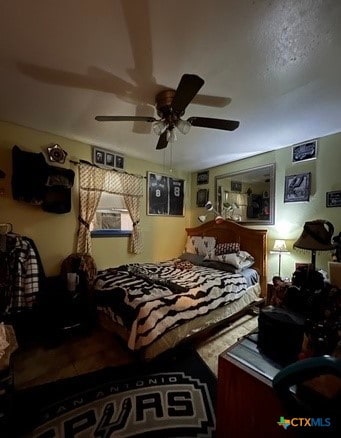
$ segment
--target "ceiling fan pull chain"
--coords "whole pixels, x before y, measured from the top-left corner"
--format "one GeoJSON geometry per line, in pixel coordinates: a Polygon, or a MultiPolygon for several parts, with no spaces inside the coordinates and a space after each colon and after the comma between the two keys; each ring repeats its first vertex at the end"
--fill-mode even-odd
{"type": "Polygon", "coordinates": [[[169,172],[172,173],[173,171],[173,157],[172,159],[173,155],[173,143],[170,143],[170,157],[169,172]]]}

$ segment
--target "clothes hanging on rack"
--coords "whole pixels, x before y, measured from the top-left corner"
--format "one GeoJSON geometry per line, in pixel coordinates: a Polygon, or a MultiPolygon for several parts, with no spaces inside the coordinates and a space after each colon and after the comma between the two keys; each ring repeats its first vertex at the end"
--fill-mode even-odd
{"type": "Polygon", "coordinates": [[[39,253],[32,239],[12,233],[6,233],[6,247],[5,251],[0,251],[0,315],[12,315],[24,311],[33,309],[36,305],[38,300],[38,295],[42,287],[45,276],[39,253]]]}

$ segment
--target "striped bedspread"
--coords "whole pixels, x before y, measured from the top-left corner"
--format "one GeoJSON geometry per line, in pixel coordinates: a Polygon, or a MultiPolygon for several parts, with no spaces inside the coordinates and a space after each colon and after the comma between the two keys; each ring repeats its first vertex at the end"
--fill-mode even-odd
{"type": "Polygon", "coordinates": [[[124,265],[117,268],[112,268],[99,272],[94,283],[95,296],[98,309],[104,311],[116,322],[127,328],[130,333],[128,345],[131,350],[139,350],[147,346],[171,329],[200,315],[206,314],[213,310],[241,297],[247,289],[246,279],[240,274],[233,274],[210,268],[194,265],[186,269],[179,269],[173,260],[156,264],[149,263],[124,265]]]}

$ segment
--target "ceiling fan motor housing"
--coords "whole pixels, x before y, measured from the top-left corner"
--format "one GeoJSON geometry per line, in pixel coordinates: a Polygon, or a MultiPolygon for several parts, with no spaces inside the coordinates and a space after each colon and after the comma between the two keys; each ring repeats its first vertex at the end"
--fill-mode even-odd
{"type": "Polygon", "coordinates": [[[170,124],[174,124],[185,112],[177,113],[173,111],[172,105],[173,99],[175,95],[176,91],[174,90],[163,90],[157,94],[155,100],[156,104],[156,108],[158,116],[162,119],[166,119],[170,124]]]}

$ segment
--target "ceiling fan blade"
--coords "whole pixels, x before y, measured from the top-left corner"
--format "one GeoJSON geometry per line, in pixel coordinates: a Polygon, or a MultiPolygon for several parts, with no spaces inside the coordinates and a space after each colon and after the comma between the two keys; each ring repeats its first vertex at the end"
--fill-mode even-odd
{"type": "Polygon", "coordinates": [[[167,131],[166,131],[160,135],[156,148],[158,150],[166,148],[168,144],[167,137],[167,131]]]}
{"type": "Polygon", "coordinates": [[[238,121],[219,119],[212,118],[198,117],[190,117],[187,121],[193,126],[209,128],[222,130],[233,131],[238,128],[240,122],[238,121]]]}
{"type": "Polygon", "coordinates": [[[174,111],[181,114],[196,95],[204,83],[203,79],[196,75],[188,74],[184,74],[181,79],[174,96],[172,103],[172,107],[174,111]]]}
{"type": "Polygon", "coordinates": [[[96,115],[95,120],[100,121],[138,121],[153,122],[157,120],[153,117],[147,116],[97,116],[96,115]]]}

